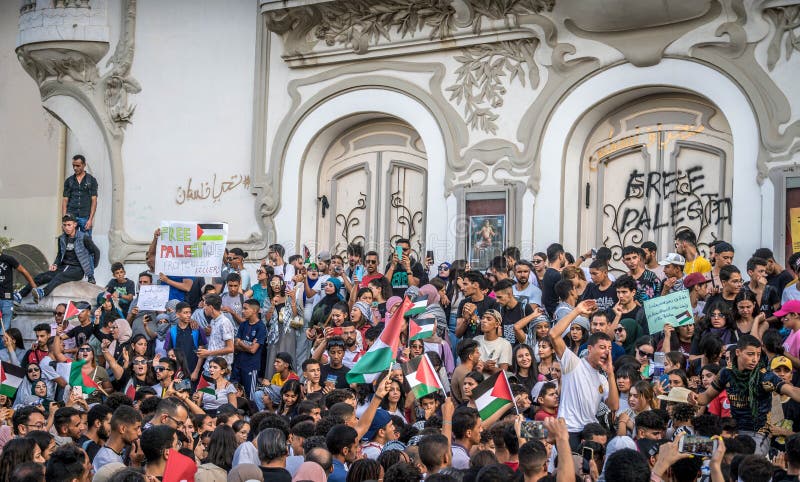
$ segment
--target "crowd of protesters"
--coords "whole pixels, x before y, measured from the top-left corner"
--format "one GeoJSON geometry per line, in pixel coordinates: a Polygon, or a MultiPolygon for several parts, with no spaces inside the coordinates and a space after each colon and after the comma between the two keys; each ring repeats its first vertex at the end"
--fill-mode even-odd
{"type": "MultiPolygon", "coordinates": [[[[523,260],[518,249],[510,246],[484,270],[473,269],[466,260],[440,261],[418,258],[408,239],[397,239],[389,257],[352,243],[342,255],[323,251],[312,257],[287,256],[281,245],[273,245],[252,274],[248,254],[237,247],[226,251],[221,277],[210,279],[169,276],[153,271],[157,230],[147,256],[149,269],[130,281],[122,263],[112,265],[113,276],[94,306],[82,302],[55,307],[53,322],[36,325],[34,346],[26,346],[18,329],[8,328],[3,336],[0,400],[0,481],[171,481],[189,463],[195,481],[208,481],[419,482],[573,481],[797,481],[800,467],[800,397],[795,370],[800,364],[800,252],[790,256],[785,270],[769,249],[737,254],[731,244],[720,240],[708,246],[708,259],[701,255],[694,233],[684,229],[675,235],[674,252],[659,254],[655,243],[624,247],[615,255],[605,246],[574,258],[558,243],[523,260]],[[424,339],[410,337],[406,318],[392,364],[370,383],[352,383],[348,373],[379,339],[406,299],[425,302],[418,319],[434,320],[433,332],[424,339]],[[651,331],[644,306],[648,300],[685,291],[692,308],[684,321],[651,331]],[[443,389],[416,399],[401,366],[422,357],[430,361],[443,389]],[[167,284],[171,295],[163,312],[138,309],[137,286],[167,284]],[[501,373],[515,402],[487,412],[484,385],[501,373]],[[7,390],[10,367],[24,370],[16,390],[7,390]]],[[[12,257],[0,254],[0,300],[43,299],[59,283],[92,276],[98,253],[74,216],[65,214],[57,261],[49,272],[32,276],[12,257]],[[29,283],[16,293],[6,280],[16,268],[29,283]]],[[[4,304],[3,319],[13,316],[4,304]]]]}

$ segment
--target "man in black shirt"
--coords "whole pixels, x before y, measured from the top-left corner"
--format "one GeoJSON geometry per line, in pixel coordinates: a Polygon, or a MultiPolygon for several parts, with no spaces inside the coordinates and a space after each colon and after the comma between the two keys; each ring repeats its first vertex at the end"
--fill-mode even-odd
{"type": "Polygon", "coordinates": [[[705,304],[704,313],[707,318],[711,309],[716,306],[718,308],[720,304],[724,305],[727,309],[729,313],[733,313],[733,305],[736,298],[743,286],[743,279],[740,270],[734,265],[728,265],[721,269],[719,275],[722,286],[722,290],[717,294],[710,297],[705,304]]]}
{"type": "Polygon", "coordinates": [[[772,250],[765,248],[760,248],[753,253],[753,257],[763,258],[763,259],[767,260],[767,283],[775,288],[778,293],[782,294],[785,287],[794,280],[792,274],[776,262],[772,250]]]}
{"type": "Polygon", "coordinates": [[[409,286],[416,286],[420,287],[428,283],[428,278],[422,265],[411,257],[410,241],[407,239],[398,239],[394,245],[402,250],[402,257],[398,257],[396,250],[392,255],[391,262],[386,266],[385,273],[385,277],[390,280],[394,297],[395,296],[403,297],[406,290],[409,286]]]}
{"type": "Polygon", "coordinates": [[[70,214],[76,218],[81,231],[91,235],[97,203],[98,187],[97,180],[90,174],[85,171],[86,163],[84,156],[80,155],[75,155],[72,160],[74,174],[66,179],[64,183],[62,206],[62,216],[70,214]]]}
{"type": "Polygon", "coordinates": [[[346,374],[351,370],[344,366],[343,362],[345,351],[345,343],[342,337],[334,336],[327,340],[327,351],[329,363],[321,366],[321,371],[320,382],[331,389],[338,388],[342,389],[349,388],[349,384],[346,379],[346,374]]]}
{"type": "Polygon", "coordinates": [[[592,282],[587,285],[579,301],[591,299],[596,301],[598,310],[604,311],[613,317],[613,306],[619,301],[616,292],[615,286],[608,276],[608,267],[605,261],[595,260],[589,265],[589,271],[592,282]]]}
{"type": "Polygon", "coordinates": [[[261,463],[260,467],[265,481],[276,482],[291,482],[292,478],[291,474],[286,469],[286,460],[289,453],[286,434],[282,431],[276,428],[266,428],[258,436],[257,443],[259,459],[261,463]]]}
{"type": "Polygon", "coordinates": [[[513,290],[514,282],[508,279],[499,281],[495,286],[494,290],[497,301],[500,306],[500,312],[502,316],[502,336],[513,345],[526,342],[524,335],[527,326],[536,316],[532,307],[526,300],[525,303],[520,303],[514,295],[513,290]],[[520,341],[515,333],[515,325],[520,324],[520,332],[523,336],[520,341]]]}
{"type": "Polygon", "coordinates": [[[547,249],[548,266],[542,279],[542,301],[549,316],[553,316],[557,305],[559,301],[558,296],[555,291],[555,286],[561,279],[561,271],[566,264],[566,258],[564,249],[561,244],[553,243],[547,249]]]}
{"type": "Polygon", "coordinates": [[[38,303],[40,299],[48,295],[58,286],[68,282],[81,280],[87,275],[89,283],[94,283],[94,269],[101,253],[88,234],[78,231],[75,216],[68,214],[62,217],[62,234],[58,239],[58,252],[55,260],[48,272],[37,274],[33,280],[37,286],[45,285],[44,288],[33,288],[34,284],[28,284],[19,291],[20,297],[24,297],[33,290],[34,301],[38,303]]]}
{"type": "Polygon", "coordinates": [[[488,281],[479,271],[469,271],[464,274],[463,281],[463,289],[465,298],[459,305],[457,311],[457,322],[455,334],[457,337],[472,338],[480,334],[479,320],[488,309],[498,309],[497,301],[487,296],[483,291],[489,289],[488,281]]]}

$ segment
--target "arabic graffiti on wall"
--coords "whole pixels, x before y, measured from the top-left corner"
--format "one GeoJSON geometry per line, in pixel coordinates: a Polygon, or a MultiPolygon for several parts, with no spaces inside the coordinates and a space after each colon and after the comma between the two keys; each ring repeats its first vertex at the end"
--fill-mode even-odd
{"type": "Polygon", "coordinates": [[[215,172],[211,180],[196,181],[190,176],[185,185],[177,187],[177,191],[175,200],[176,204],[181,205],[190,201],[201,201],[211,199],[213,203],[219,202],[222,196],[231,191],[237,188],[249,189],[251,181],[249,175],[234,174],[227,177],[219,176],[215,172]]]}

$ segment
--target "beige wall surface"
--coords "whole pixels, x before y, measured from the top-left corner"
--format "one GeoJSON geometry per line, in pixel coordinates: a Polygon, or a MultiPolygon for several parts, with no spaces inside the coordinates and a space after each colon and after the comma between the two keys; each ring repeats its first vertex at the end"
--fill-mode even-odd
{"type": "Polygon", "coordinates": [[[0,3],[0,236],[13,238],[12,244],[34,244],[50,259],[56,253],[53,239],[57,234],[61,185],[64,166],[59,160],[59,147],[61,136],[62,124],[42,108],[37,85],[22,68],[15,53],[17,26],[19,15],[19,2],[5,1],[0,3]]]}

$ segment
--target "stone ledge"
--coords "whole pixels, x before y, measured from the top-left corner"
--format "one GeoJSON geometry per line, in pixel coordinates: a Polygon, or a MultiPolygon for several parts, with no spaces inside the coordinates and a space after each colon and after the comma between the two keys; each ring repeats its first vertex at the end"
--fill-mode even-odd
{"type": "Polygon", "coordinates": [[[89,302],[94,308],[98,294],[104,291],[104,287],[89,283],[85,281],[76,281],[60,285],[49,295],[44,298],[37,304],[33,302],[32,297],[27,296],[21,305],[14,308],[14,317],[7,327],[14,327],[20,330],[27,347],[35,338],[33,327],[41,323],[50,323],[54,321],[53,312],[58,304],[63,303],[83,301],[89,302]]]}

